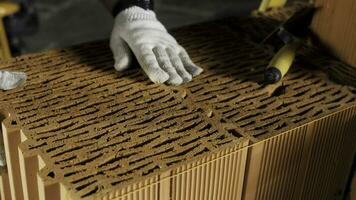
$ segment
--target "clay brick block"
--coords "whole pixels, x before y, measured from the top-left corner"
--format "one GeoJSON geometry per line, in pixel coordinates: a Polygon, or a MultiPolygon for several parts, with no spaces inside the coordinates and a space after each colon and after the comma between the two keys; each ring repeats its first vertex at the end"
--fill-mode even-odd
{"type": "Polygon", "coordinates": [[[312,26],[313,30],[325,47],[327,47],[332,54],[336,56],[343,61],[356,68],[356,23],[355,18],[356,6],[356,2],[352,0],[336,1],[320,0],[316,0],[315,3],[319,8],[317,13],[313,20],[312,26]]]}
{"type": "MultiPolygon", "coordinates": [[[[245,19],[236,18],[190,26],[173,31],[177,39],[187,50],[194,61],[205,69],[204,73],[189,83],[178,87],[152,84],[137,67],[122,73],[114,72],[112,56],[106,41],[86,44],[75,47],[20,57],[1,64],[0,69],[24,71],[30,76],[25,86],[12,91],[0,92],[1,112],[6,115],[2,125],[7,158],[11,196],[22,196],[26,199],[174,199],[263,199],[282,199],[289,196],[281,190],[297,195],[309,190],[310,198],[326,189],[330,191],[345,185],[345,178],[350,167],[355,145],[356,95],[352,89],[329,80],[325,73],[306,68],[310,65],[302,60],[295,64],[284,80],[282,90],[270,96],[270,88],[262,85],[262,73],[273,55],[271,46],[261,46],[255,39],[259,29],[267,25],[258,17],[245,19]],[[329,186],[320,188],[313,180],[323,180],[329,186]]],[[[327,57],[325,62],[337,62],[327,57]]],[[[311,59],[315,66],[319,64],[315,59],[311,59]]],[[[265,32],[260,32],[262,38],[265,32]]]]}

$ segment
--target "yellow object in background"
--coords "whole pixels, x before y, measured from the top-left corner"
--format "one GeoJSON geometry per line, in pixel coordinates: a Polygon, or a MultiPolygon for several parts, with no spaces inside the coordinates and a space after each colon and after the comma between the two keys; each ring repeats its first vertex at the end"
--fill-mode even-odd
{"type": "Polygon", "coordinates": [[[11,53],[5,29],[4,27],[3,18],[11,15],[14,14],[19,11],[19,6],[16,4],[8,2],[0,2],[0,58],[1,60],[10,58],[11,57],[11,53]]]}
{"type": "Polygon", "coordinates": [[[283,7],[286,4],[287,0],[261,0],[261,3],[259,9],[260,12],[264,12],[269,8],[279,7],[283,7]]]}

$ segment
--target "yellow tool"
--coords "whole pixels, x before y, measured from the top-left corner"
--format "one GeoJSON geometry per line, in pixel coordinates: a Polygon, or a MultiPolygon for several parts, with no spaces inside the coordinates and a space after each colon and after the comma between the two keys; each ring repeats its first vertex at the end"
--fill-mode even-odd
{"type": "Polygon", "coordinates": [[[288,71],[292,64],[295,58],[296,52],[298,48],[302,43],[302,38],[304,38],[308,35],[309,31],[309,26],[312,20],[313,15],[315,11],[315,7],[311,7],[303,9],[297,12],[268,36],[262,43],[265,43],[268,39],[277,34],[279,38],[283,41],[284,45],[277,53],[270,62],[268,66],[265,71],[265,83],[275,83],[281,80],[285,75],[288,71]]]}
{"type": "Polygon", "coordinates": [[[0,60],[7,59],[11,57],[11,53],[5,29],[4,30],[3,18],[14,14],[15,13],[19,11],[19,6],[16,4],[8,2],[0,2],[0,60]]]}
{"type": "Polygon", "coordinates": [[[270,83],[272,83],[277,82],[283,78],[288,71],[294,60],[295,59],[296,51],[300,43],[298,42],[292,42],[294,43],[287,44],[278,51],[278,52],[273,58],[270,62],[265,72],[265,80],[270,83]]]}

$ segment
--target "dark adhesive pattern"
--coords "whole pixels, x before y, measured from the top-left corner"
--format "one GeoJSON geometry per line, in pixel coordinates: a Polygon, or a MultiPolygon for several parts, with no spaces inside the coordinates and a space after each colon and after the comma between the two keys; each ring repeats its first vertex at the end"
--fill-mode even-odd
{"type": "MultiPolygon", "coordinates": [[[[28,150],[38,150],[45,156],[45,164],[53,171],[50,176],[61,182],[78,196],[87,197],[109,191],[124,184],[195,159],[199,156],[215,152],[227,145],[234,145],[245,139],[258,141],[280,133],[319,118],[354,105],[356,96],[346,86],[338,85],[328,80],[324,74],[306,69],[306,64],[301,61],[296,63],[281,87],[271,98],[261,84],[263,71],[273,54],[270,48],[262,46],[250,39],[247,29],[240,32],[228,25],[228,18],[225,23],[215,22],[191,26],[174,31],[174,35],[187,50],[195,62],[204,68],[205,72],[190,83],[179,87],[171,87],[153,84],[136,68],[124,73],[117,73],[113,68],[112,55],[106,46],[108,42],[99,42],[63,50],[59,50],[17,58],[2,65],[2,69],[25,71],[30,77],[25,87],[0,94],[2,101],[11,105],[28,140],[26,143],[28,150]]],[[[258,27],[260,22],[249,19],[245,21],[258,27]]]]}

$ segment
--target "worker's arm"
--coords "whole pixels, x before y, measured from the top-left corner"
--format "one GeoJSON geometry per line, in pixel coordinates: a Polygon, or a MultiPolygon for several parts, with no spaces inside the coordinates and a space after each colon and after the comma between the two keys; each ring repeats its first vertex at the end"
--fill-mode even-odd
{"type": "Polygon", "coordinates": [[[111,13],[115,16],[119,13],[127,8],[134,6],[137,6],[147,10],[153,10],[154,4],[154,0],[100,0],[111,13]]]}
{"type": "Polygon", "coordinates": [[[112,32],[110,44],[115,60],[115,70],[122,71],[128,68],[131,62],[131,50],[136,57],[143,70],[151,80],[156,83],[164,83],[176,85],[191,81],[192,77],[199,75],[203,70],[192,62],[189,56],[183,47],[178,44],[174,37],[169,34],[164,26],[157,18],[153,10],[153,4],[152,0],[101,0],[112,13],[115,17],[114,27],[112,32]]]}

